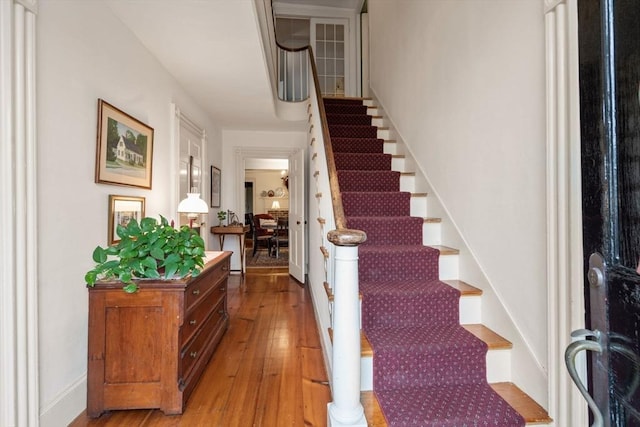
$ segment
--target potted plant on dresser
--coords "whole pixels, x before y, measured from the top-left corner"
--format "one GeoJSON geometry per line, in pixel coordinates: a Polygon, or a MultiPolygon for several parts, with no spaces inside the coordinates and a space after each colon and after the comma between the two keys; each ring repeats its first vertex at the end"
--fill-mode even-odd
{"type": "Polygon", "coordinates": [[[203,239],[186,226],[176,229],[162,216],[159,221],[152,218],[144,218],[138,223],[133,219],[126,227],[118,226],[116,233],[121,240],[105,248],[99,246],[92,252],[96,266],[85,274],[89,294],[88,369],[87,412],[90,417],[99,417],[104,411],[122,409],[159,408],[167,414],[181,414],[187,400],[215,349],[228,327],[227,301],[226,297],[230,252],[205,252],[203,239]]]}

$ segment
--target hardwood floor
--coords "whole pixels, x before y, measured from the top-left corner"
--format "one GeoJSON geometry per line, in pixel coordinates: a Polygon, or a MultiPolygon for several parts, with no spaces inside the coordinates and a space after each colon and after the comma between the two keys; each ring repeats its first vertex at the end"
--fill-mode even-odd
{"type": "Polygon", "coordinates": [[[310,295],[307,290],[290,277],[285,269],[250,269],[242,282],[239,274],[229,277],[228,298],[230,326],[189,401],[182,416],[167,416],[157,410],[113,411],[91,420],[83,413],[69,426],[216,426],[233,427],[259,426],[268,427],[293,426],[326,426],[326,407],[331,398],[310,295]]]}

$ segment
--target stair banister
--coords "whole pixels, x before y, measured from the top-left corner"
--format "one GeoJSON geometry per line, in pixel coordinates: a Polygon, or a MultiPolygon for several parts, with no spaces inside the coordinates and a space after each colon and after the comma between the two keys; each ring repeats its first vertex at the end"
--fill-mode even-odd
{"type": "MultiPolygon", "coordinates": [[[[280,52],[294,52],[290,55],[300,55],[305,52],[307,64],[306,76],[300,76],[299,82],[306,81],[307,92],[306,98],[315,105],[308,104],[316,114],[310,116],[310,141],[314,136],[317,149],[323,153],[317,157],[323,161],[317,166],[322,178],[323,186],[318,188],[318,195],[329,194],[331,202],[328,207],[324,195],[319,202],[321,216],[325,216],[324,230],[330,230],[325,237],[332,245],[326,244],[326,253],[318,254],[318,260],[325,263],[325,275],[333,294],[332,328],[333,332],[331,385],[333,401],[328,404],[328,425],[332,427],[345,426],[367,426],[363,408],[360,402],[360,325],[358,271],[358,245],[366,241],[366,234],[359,230],[349,230],[347,226],[342,204],[329,132],[313,51],[310,45],[300,49],[288,49],[278,45],[275,40],[275,23],[273,17],[273,9],[270,0],[254,0],[259,18],[259,24],[263,32],[263,40],[270,45],[265,47],[265,56],[270,57],[268,63],[279,62],[278,66],[284,66],[288,62],[277,59],[286,58],[289,53],[280,52]],[[269,11],[272,15],[272,21],[267,18],[269,11]],[[274,50],[277,50],[276,58],[272,58],[274,50]]],[[[273,87],[276,94],[280,94],[279,86],[284,69],[279,69],[274,72],[273,87]]],[[[292,98],[293,104],[306,96],[301,88],[300,95],[292,98]]],[[[291,76],[283,77],[283,87],[291,76]]],[[[304,57],[295,57],[300,61],[304,57]]],[[[325,236],[321,236],[324,245],[325,236]]],[[[271,75],[272,68],[268,66],[271,75]]]]}
{"type": "Polygon", "coordinates": [[[312,126],[320,125],[321,132],[316,132],[318,143],[323,145],[324,149],[321,158],[325,160],[329,186],[328,190],[331,196],[332,215],[332,222],[336,228],[327,233],[327,239],[334,245],[335,251],[329,251],[333,256],[328,261],[332,268],[328,269],[331,273],[327,279],[331,286],[334,298],[333,309],[333,332],[331,385],[333,401],[328,404],[328,425],[333,427],[342,426],[367,426],[360,398],[360,359],[361,353],[360,340],[359,297],[358,272],[358,245],[366,241],[366,234],[359,230],[348,230],[343,209],[329,131],[312,48],[308,46],[309,58],[312,80],[312,89],[311,100],[317,104],[312,107],[318,112],[318,117],[311,117],[312,126]]]}

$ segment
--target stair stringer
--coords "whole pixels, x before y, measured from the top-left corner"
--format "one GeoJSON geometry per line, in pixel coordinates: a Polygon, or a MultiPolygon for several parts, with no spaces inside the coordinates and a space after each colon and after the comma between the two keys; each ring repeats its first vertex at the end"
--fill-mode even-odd
{"type": "Polygon", "coordinates": [[[376,115],[383,116],[384,130],[378,130],[379,137],[395,141],[393,154],[401,154],[405,156],[404,165],[413,168],[414,174],[401,177],[401,191],[428,193],[428,216],[440,218],[440,244],[459,249],[459,255],[445,259],[441,256],[441,280],[450,279],[458,279],[472,284],[483,291],[481,309],[483,324],[509,340],[512,344],[510,373],[511,381],[515,383],[530,396],[544,407],[548,407],[548,377],[541,363],[535,356],[524,336],[513,320],[500,296],[490,282],[487,275],[471,250],[438,194],[429,181],[428,176],[415,159],[410,148],[404,142],[402,135],[398,132],[393,120],[386,112],[376,95],[375,90],[371,89],[371,99],[364,101],[365,105],[376,105],[376,115]]]}

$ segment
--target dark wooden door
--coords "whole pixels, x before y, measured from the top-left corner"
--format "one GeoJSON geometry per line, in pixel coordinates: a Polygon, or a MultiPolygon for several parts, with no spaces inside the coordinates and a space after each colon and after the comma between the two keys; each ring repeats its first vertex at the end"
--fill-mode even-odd
{"type": "Polygon", "coordinates": [[[585,293],[587,326],[594,333],[582,332],[594,345],[589,362],[589,388],[603,416],[601,426],[640,427],[640,273],[640,165],[640,0],[579,0],[578,6],[580,71],[583,217],[583,240],[585,259],[585,293]]]}

